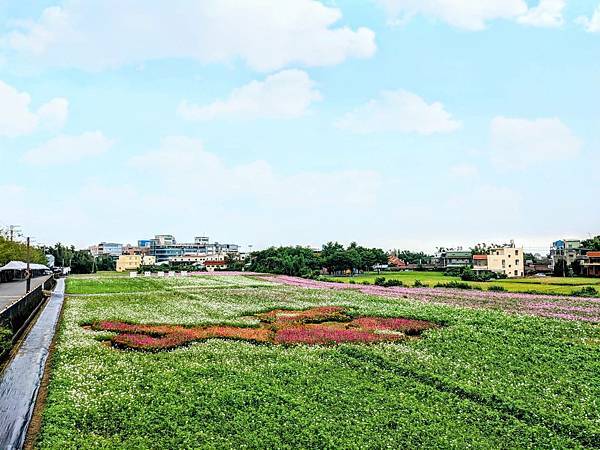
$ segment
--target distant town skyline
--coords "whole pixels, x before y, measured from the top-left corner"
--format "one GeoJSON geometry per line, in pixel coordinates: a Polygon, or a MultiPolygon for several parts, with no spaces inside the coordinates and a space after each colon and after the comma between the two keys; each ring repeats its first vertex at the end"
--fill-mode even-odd
{"type": "Polygon", "coordinates": [[[197,1],[24,0],[0,3],[0,227],[18,224],[41,244],[66,243],[85,248],[100,241],[130,243],[165,232],[187,240],[201,233],[212,239],[260,249],[272,245],[320,245],[329,241],[432,252],[437,247],[514,240],[527,250],[548,248],[557,238],[589,238],[600,231],[600,56],[600,0],[489,0],[483,8],[479,2],[440,0],[413,2],[404,0],[340,1],[291,0],[278,2],[221,0],[197,1]]]}

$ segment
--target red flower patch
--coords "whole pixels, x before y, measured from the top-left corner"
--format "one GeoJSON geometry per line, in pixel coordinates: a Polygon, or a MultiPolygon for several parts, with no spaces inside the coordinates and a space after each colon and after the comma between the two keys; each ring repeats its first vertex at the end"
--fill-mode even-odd
{"type": "Polygon", "coordinates": [[[215,338],[243,340],[252,342],[291,345],[295,344],[328,345],[343,343],[359,343],[390,342],[403,340],[410,336],[418,336],[425,330],[435,327],[431,322],[401,318],[365,317],[351,318],[342,307],[320,307],[307,310],[275,310],[255,316],[261,321],[259,327],[210,326],[188,328],[176,325],[139,325],[106,321],[93,323],[92,329],[118,333],[110,340],[114,347],[151,351],[157,351],[175,348],[191,342],[215,338]]]}

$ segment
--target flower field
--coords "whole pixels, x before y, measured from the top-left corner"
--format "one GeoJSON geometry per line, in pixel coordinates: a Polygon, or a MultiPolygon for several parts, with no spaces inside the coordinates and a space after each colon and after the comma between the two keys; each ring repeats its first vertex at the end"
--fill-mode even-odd
{"type": "Polygon", "coordinates": [[[259,322],[259,327],[222,326],[185,327],[174,325],[140,325],[107,321],[94,322],[90,328],[96,331],[107,331],[119,333],[109,340],[113,346],[121,348],[150,351],[157,351],[171,349],[193,342],[216,338],[250,341],[256,343],[292,345],[298,344],[323,345],[352,342],[357,343],[390,342],[403,340],[410,336],[420,335],[423,331],[435,327],[431,322],[397,318],[371,317],[360,317],[354,318],[346,313],[342,307],[316,307],[306,310],[275,310],[256,315],[259,322]]]}
{"type": "Polygon", "coordinates": [[[280,277],[246,277],[238,274],[170,279],[68,279],[67,296],[52,365],[52,372],[36,448],[417,448],[591,448],[600,446],[600,329],[597,299],[517,295],[446,290],[346,286],[280,277]]]}

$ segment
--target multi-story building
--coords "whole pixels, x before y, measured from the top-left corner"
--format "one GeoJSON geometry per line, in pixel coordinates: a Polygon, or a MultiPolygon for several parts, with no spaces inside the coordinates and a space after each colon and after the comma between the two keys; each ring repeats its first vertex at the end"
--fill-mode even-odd
{"type": "Polygon", "coordinates": [[[473,269],[477,271],[489,271],[505,275],[510,278],[515,277],[520,277],[524,276],[525,269],[524,252],[523,247],[517,248],[513,241],[508,245],[493,247],[488,250],[488,254],[484,255],[473,255],[473,269]]]}
{"type": "Polygon", "coordinates": [[[122,254],[123,245],[119,243],[101,242],[101,243],[89,247],[89,252],[95,257],[102,255],[109,255],[116,258],[122,254]]]}
{"type": "Polygon", "coordinates": [[[588,251],[586,257],[587,255],[587,259],[581,264],[582,269],[582,273],[584,276],[595,277],[600,277],[600,251],[588,251]]]}
{"type": "Polygon", "coordinates": [[[127,255],[121,255],[118,259],[116,265],[116,271],[121,272],[128,270],[136,270],[143,265],[154,265],[156,261],[155,257],[146,255],[138,254],[131,254],[127,255]]]}
{"type": "Polygon", "coordinates": [[[565,260],[569,268],[576,260],[580,260],[583,264],[588,249],[583,248],[580,240],[574,239],[564,239],[553,242],[550,252],[550,267],[553,271],[555,264],[560,260],[565,260]]]}
{"type": "Polygon", "coordinates": [[[239,253],[239,246],[235,244],[221,244],[217,242],[210,243],[208,237],[203,236],[195,238],[193,243],[177,243],[175,239],[172,235],[158,235],[153,239],[149,239],[149,254],[156,257],[157,262],[169,261],[173,258],[181,257],[187,255],[207,255],[214,254],[239,253]]]}

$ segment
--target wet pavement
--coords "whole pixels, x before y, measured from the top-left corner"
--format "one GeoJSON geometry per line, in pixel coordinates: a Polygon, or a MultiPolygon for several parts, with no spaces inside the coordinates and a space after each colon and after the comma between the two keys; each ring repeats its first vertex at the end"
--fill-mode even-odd
{"type": "Polygon", "coordinates": [[[8,365],[0,377],[0,449],[20,449],[24,442],[43,375],[45,365],[64,299],[64,279],[59,279],[52,295],[25,339],[22,343],[14,358],[8,365]]]}
{"type": "MultiPolygon", "coordinates": [[[[12,281],[14,282],[0,283],[0,311],[3,311],[7,307],[25,295],[25,291],[26,281],[12,281]]],[[[49,278],[51,275],[46,276],[42,276],[31,279],[31,290],[36,288],[49,278]]]]}

